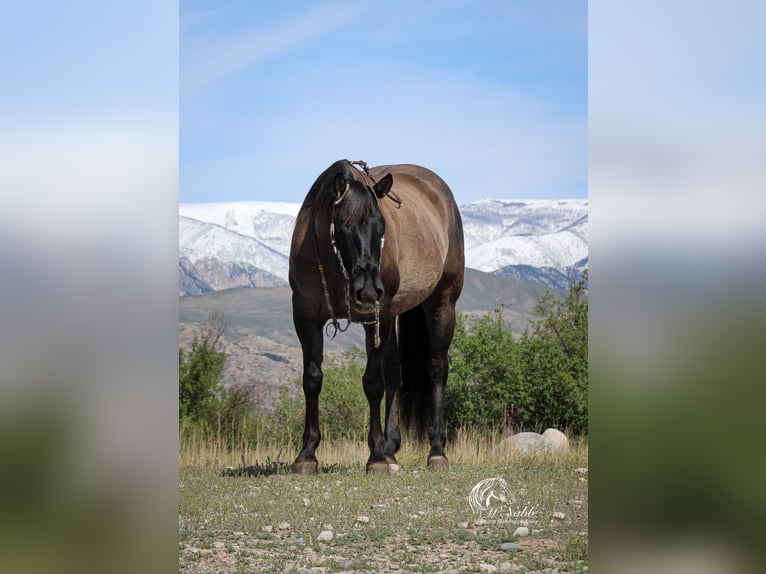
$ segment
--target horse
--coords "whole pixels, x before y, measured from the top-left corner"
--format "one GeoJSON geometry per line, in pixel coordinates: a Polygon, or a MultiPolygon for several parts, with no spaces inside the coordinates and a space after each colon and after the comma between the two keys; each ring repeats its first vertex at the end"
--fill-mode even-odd
{"type": "Polygon", "coordinates": [[[295,221],[289,257],[289,282],[292,292],[293,323],[303,352],[302,384],[305,397],[305,421],[302,448],[293,465],[294,473],[316,474],[319,467],[315,453],[321,439],[318,415],[318,401],[323,382],[323,340],[359,322],[364,327],[367,364],[361,381],[370,411],[368,442],[370,453],[365,470],[370,473],[387,474],[401,443],[400,423],[423,439],[427,430],[431,446],[426,467],[438,471],[449,467],[444,451],[446,435],[443,417],[444,389],[448,374],[448,351],[455,329],[455,305],[461,293],[464,279],[464,243],[461,217],[450,188],[438,175],[423,167],[412,164],[369,166],[361,161],[338,160],[320,174],[308,192],[295,221]],[[381,403],[385,393],[385,429],[381,428],[381,403]]]}

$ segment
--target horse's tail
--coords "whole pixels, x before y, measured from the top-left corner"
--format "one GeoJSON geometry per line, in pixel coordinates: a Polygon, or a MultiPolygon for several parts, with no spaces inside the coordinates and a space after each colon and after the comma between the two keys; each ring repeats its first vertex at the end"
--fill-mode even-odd
{"type": "Polygon", "coordinates": [[[432,404],[431,380],[429,374],[430,346],[425,313],[420,305],[398,316],[398,335],[402,384],[399,396],[401,425],[419,441],[426,440],[431,422],[432,404]]]}

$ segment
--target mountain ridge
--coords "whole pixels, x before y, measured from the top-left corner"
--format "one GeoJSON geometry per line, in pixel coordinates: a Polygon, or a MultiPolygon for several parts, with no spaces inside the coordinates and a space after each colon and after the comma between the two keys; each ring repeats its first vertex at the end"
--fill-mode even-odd
{"type": "MultiPolygon", "coordinates": [[[[235,287],[259,287],[287,284],[289,247],[293,225],[301,204],[288,202],[251,201],[247,202],[217,202],[179,205],[179,295],[197,294],[235,287]]],[[[582,276],[583,266],[587,268],[587,239],[588,199],[524,200],[483,199],[460,207],[465,237],[466,266],[480,271],[515,277],[552,288],[566,289],[570,283],[582,276]]]]}

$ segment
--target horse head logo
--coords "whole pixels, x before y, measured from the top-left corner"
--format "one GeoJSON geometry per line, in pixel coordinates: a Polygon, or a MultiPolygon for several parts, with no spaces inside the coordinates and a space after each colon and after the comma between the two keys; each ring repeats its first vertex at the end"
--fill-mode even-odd
{"type": "Polygon", "coordinates": [[[473,512],[483,518],[492,518],[502,509],[510,509],[515,500],[506,482],[503,478],[497,477],[482,480],[473,487],[468,497],[469,503],[473,512]]]}

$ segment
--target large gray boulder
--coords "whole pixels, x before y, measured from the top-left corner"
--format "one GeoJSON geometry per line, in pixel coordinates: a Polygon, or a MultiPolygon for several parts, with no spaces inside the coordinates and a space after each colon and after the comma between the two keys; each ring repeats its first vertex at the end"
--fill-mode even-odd
{"type": "Polygon", "coordinates": [[[506,450],[511,450],[517,453],[528,455],[542,454],[552,452],[551,443],[543,436],[537,433],[531,432],[520,432],[505,439],[500,443],[499,448],[506,450]]]}

